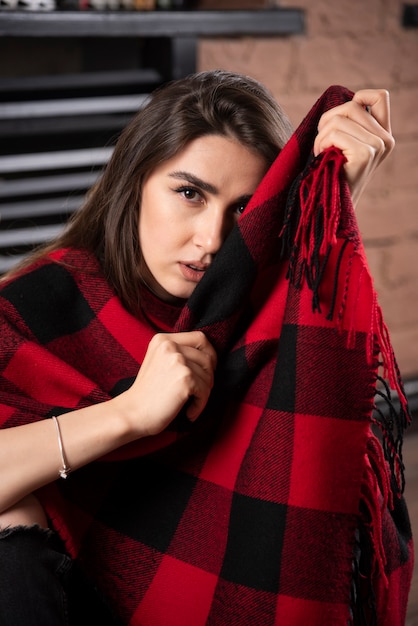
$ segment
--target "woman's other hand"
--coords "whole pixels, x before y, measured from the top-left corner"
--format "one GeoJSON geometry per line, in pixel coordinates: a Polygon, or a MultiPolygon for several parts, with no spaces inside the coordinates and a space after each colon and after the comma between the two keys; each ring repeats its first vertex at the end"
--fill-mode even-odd
{"type": "Polygon", "coordinates": [[[318,127],[318,132],[314,145],[314,154],[317,155],[332,146],[341,149],[347,160],[344,166],[354,205],[355,205],[375,170],[394,148],[395,142],[391,133],[390,110],[390,100],[388,91],[381,89],[367,89],[356,92],[352,100],[344,104],[331,109],[322,115],[318,127]]]}
{"type": "Polygon", "coordinates": [[[186,414],[192,422],[200,415],[208,400],[214,381],[214,374],[217,358],[215,350],[201,331],[190,332],[155,335],[150,342],[140,370],[131,388],[114,399],[129,422],[131,432],[135,432],[137,437],[157,434],[166,428],[187,402],[186,414]]]}

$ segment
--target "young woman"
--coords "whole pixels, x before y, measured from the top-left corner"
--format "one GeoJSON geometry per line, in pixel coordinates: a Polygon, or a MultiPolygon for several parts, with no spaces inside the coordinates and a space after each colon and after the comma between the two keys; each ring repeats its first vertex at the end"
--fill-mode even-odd
{"type": "MultiPolygon", "coordinates": [[[[155,566],[156,556],[150,553],[137,580],[129,580],[132,605],[125,599],[118,610],[118,581],[100,586],[89,564],[90,550],[96,553],[92,560],[100,564],[100,549],[87,534],[91,513],[109,505],[101,492],[106,476],[115,491],[127,478],[117,473],[139,455],[135,451],[118,459],[118,452],[145,441],[141,458],[160,454],[152,441],[166,436],[168,451],[175,449],[172,426],[183,410],[190,423],[197,423],[209,400],[216,376],[218,353],[203,331],[173,332],[183,307],[202,281],[257,188],[293,131],[284,113],[266,89],[251,78],[219,70],[193,75],[157,90],[122,133],[104,173],[60,237],[3,278],[0,296],[1,352],[0,406],[4,428],[0,432],[0,589],[0,622],[7,624],[73,624],[93,623],[83,598],[97,594],[112,606],[102,615],[96,605],[91,609],[98,623],[187,624],[198,626],[206,620],[189,608],[176,619],[168,615],[174,609],[167,603],[165,622],[148,610],[135,611],[143,596],[142,581],[155,566]],[[123,361],[115,357],[114,347],[98,333],[94,345],[87,342],[78,316],[96,325],[103,315],[117,345],[125,345],[123,361]],[[91,510],[77,500],[76,492],[93,503],[91,510]],[[75,375],[80,358],[86,366],[83,376],[75,375]],[[25,321],[28,310],[31,328],[25,321]]],[[[313,148],[315,157],[334,145],[345,156],[344,171],[354,204],[374,171],[395,146],[390,127],[389,96],[385,90],[363,90],[321,116],[313,148]]],[[[141,476],[141,462],[129,470],[134,481],[123,507],[135,502],[135,484],[149,481],[152,463],[141,476]]],[[[121,501],[104,515],[111,527],[121,501]]],[[[260,613],[256,624],[275,623],[260,613]]],[[[149,605],[166,607],[163,596],[149,605]]],[[[209,620],[213,624],[256,622],[209,620]]],[[[165,487],[161,485],[162,500],[171,498],[165,487]]],[[[158,479],[152,489],[156,498],[158,479]]],[[[162,523],[158,516],[150,525],[162,523]]],[[[108,561],[96,567],[109,567],[108,561]]]]}

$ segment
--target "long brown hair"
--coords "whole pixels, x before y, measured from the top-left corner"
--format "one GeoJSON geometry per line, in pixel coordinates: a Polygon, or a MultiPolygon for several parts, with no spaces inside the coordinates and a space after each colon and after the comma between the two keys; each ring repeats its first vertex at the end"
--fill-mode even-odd
{"type": "Polygon", "coordinates": [[[191,141],[202,136],[213,134],[233,137],[250,149],[262,155],[267,163],[271,164],[292,133],[290,122],[279,105],[264,86],[252,78],[223,70],[216,70],[197,73],[167,84],[153,92],[148,103],[133,118],[119,137],[113,153],[100,178],[87,195],[82,207],[72,216],[62,234],[51,243],[36,253],[37,257],[56,249],[69,247],[86,249],[97,257],[108,280],[128,310],[134,312],[138,307],[141,253],[138,232],[138,223],[143,179],[160,164],[176,155],[191,141]]]}

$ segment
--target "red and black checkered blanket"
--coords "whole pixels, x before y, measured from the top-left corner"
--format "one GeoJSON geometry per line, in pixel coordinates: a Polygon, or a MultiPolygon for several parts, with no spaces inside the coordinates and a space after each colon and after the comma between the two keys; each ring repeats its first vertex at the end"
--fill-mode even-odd
{"type": "Polygon", "coordinates": [[[344,88],[332,87],[322,96],[285,146],[205,276],[183,309],[160,303],[149,292],[142,295],[143,311],[137,319],[125,310],[104,278],[97,261],[84,251],[60,250],[4,286],[0,296],[0,414],[3,427],[15,426],[109,399],[131,385],[155,331],[202,329],[220,354],[214,390],[202,416],[192,426],[181,413],[162,435],[134,443],[38,491],[54,527],[77,562],[108,599],[112,612],[125,624],[147,626],[268,626],[373,624],[399,626],[403,625],[412,568],[412,538],[403,496],[402,433],[410,418],[388,333],[374,291],[343,171],[344,156],[334,148],[313,159],[311,150],[321,112],[352,97],[344,88]],[[387,399],[388,411],[375,407],[375,393],[387,399]]]}

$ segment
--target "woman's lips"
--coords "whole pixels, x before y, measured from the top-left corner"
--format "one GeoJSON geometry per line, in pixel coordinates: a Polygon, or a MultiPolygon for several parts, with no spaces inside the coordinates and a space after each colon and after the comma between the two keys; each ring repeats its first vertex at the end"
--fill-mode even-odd
{"type": "Polygon", "coordinates": [[[203,277],[208,266],[204,266],[200,264],[186,263],[181,262],[180,265],[180,269],[185,279],[192,282],[198,283],[203,277]]]}

